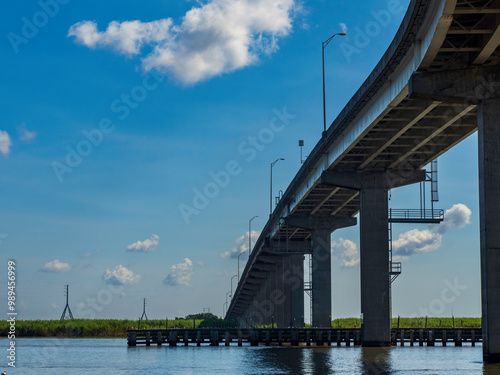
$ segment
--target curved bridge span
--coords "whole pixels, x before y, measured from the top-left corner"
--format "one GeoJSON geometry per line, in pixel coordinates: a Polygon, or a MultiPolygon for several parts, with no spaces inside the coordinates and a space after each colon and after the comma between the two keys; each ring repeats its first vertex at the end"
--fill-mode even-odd
{"type": "Polygon", "coordinates": [[[302,325],[304,312],[304,253],[312,256],[312,285],[305,285],[312,293],[312,327],[331,326],[331,262],[330,235],[336,229],[356,225],[359,212],[360,232],[361,309],[363,319],[361,341],[364,346],[390,346],[390,283],[392,267],[389,256],[388,209],[388,190],[425,180],[425,166],[476,131],[479,135],[479,167],[484,360],[500,362],[500,188],[500,54],[498,47],[500,40],[500,0],[412,0],[394,40],[370,75],[323,135],[290,184],[265,226],[255,245],[227,312],[226,319],[239,320],[243,326],[250,320],[255,324],[269,324],[273,321],[282,327],[302,325]]]}

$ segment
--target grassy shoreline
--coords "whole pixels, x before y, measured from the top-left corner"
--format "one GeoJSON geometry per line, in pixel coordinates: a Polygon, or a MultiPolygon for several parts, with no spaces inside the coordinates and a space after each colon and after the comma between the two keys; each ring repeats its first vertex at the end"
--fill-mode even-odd
{"type": "MultiPolygon", "coordinates": [[[[16,337],[47,337],[70,338],[125,338],[129,327],[138,328],[138,320],[98,319],[77,319],[73,320],[16,320],[16,337]]],[[[168,328],[193,328],[193,323],[197,327],[211,327],[215,326],[222,327],[228,324],[223,321],[209,321],[200,319],[192,320],[193,319],[161,320],[141,321],[141,328],[165,328],[168,322],[168,328]]],[[[461,317],[450,318],[445,317],[441,318],[427,318],[427,328],[451,327],[476,328],[481,327],[481,318],[461,317]]],[[[400,317],[399,322],[399,328],[426,328],[426,317],[411,318],[400,317]]],[[[332,328],[349,328],[360,327],[361,322],[359,318],[341,318],[332,321],[332,328]]],[[[10,326],[8,321],[0,321],[0,337],[7,337],[10,326]]],[[[392,324],[394,328],[398,328],[398,318],[392,318],[392,324]]]]}

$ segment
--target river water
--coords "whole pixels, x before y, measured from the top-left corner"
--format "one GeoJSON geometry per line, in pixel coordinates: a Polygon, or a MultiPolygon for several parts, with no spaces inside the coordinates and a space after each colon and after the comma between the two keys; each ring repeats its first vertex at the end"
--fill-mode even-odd
{"type": "MultiPolygon", "coordinates": [[[[482,365],[482,346],[472,347],[395,347],[388,349],[349,347],[316,348],[238,347],[198,347],[192,346],[164,347],[142,347],[128,348],[125,339],[18,339],[16,343],[16,368],[8,368],[6,355],[0,363],[0,371],[6,371],[8,375],[18,374],[27,375],[118,374],[191,374],[201,375],[210,374],[260,374],[360,374],[364,375],[401,374],[451,374],[477,374],[500,375],[500,365],[482,365]]],[[[8,350],[8,340],[0,340],[0,345],[5,354],[8,350]]]]}

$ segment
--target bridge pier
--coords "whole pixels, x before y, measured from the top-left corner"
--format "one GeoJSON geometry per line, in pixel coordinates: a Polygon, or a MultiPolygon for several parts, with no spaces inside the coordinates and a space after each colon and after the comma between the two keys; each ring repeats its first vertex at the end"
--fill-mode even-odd
{"type": "Polygon", "coordinates": [[[290,323],[290,327],[302,327],[302,318],[304,314],[304,255],[300,254],[296,255],[290,255],[291,268],[290,273],[290,277],[287,279],[290,286],[290,312],[291,310],[290,323]]]}
{"type": "Polygon", "coordinates": [[[330,185],[360,191],[360,247],[361,311],[363,319],[361,328],[362,346],[369,347],[385,347],[391,345],[390,286],[389,261],[388,206],[388,189],[399,187],[425,180],[425,170],[395,171],[389,170],[384,172],[365,172],[361,171],[343,172],[326,171],[322,173],[321,182],[330,185]]]}
{"type": "Polygon", "coordinates": [[[480,203],[480,243],[481,265],[482,302],[482,318],[483,358],[485,362],[500,362],[500,119],[500,98],[495,98],[481,101],[478,108],[479,191],[480,203]]]}
{"type": "Polygon", "coordinates": [[[361,310],[363,318],[362,327],[362,346],[390,346],[390,331],[391,327],[390,304],[389,265],[389,257],[388,244],[389,240],[387,223],[388,213],[388,191],[383,188],[376,189],[361,189],[360,194],[360,260],[361,290],[361,310]]]}
{"type": "Polygon", "coordinates": [[[331,309],[332,305],[331,280],[331,233],[336,229],[356,225],[357,221],[356,218],[349,217],[343,218],[331,218],[307,216],[308,217],[295,216],[291,216],[287,218],[287,224],[293,226],[303,228],[311,231],[312,263],[312,327],[330,327],[331,323],[331,309]]]}

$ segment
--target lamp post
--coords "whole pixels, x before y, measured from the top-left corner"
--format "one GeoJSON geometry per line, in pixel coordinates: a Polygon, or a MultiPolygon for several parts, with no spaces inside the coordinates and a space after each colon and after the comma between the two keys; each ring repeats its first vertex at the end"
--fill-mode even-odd
{"type": "Polygon", "coordinates": [[[232,297],[233,293],[233,279],[236,277],[238,277],[238,275],[235,275],[231,277],[231,294],[230,294],[232,297]]]}
{"type": "Polygon", "coordinates": [[[226,307],[227,305],[226,309],[226,313],[227,315],[228,303],[228,293],[230,298],[232,297],[231,291],[230,291],[226,293],[226,307]]]}
{"type": "Polygon", "coordinates": [[[271,163],[270,174],[270,217],[272,214],[272,169],[275,164],[279,161],[281,160],[285,160],[284,158],[280,158],[271,163]]]}
{"type": "Polygon", "coordinates": [[[238,279],[238,284],[240,280],[240,256],[246,252],[244,251],[239,254],[238,255],[238,275],[237,273],[238,279]]]}
{"type": "Polygon", "coordinates": [[[250,254],[252,251],[252,220],[259,216],[255,216],[248,220],[248,259],[250,259],[250,254]]]}
{"type": "Polygon", "coordinates": [[[340,36],[344,36],[347,34],[345,33],[336,33],[324,42],[322,42],[322,58],[323,78],[323,102],[324,132],[323,134],[326,135],[326,108],[325,89],[325,74],[324,51],[325,49],[334,37],[338,35],[340,36]]]}

